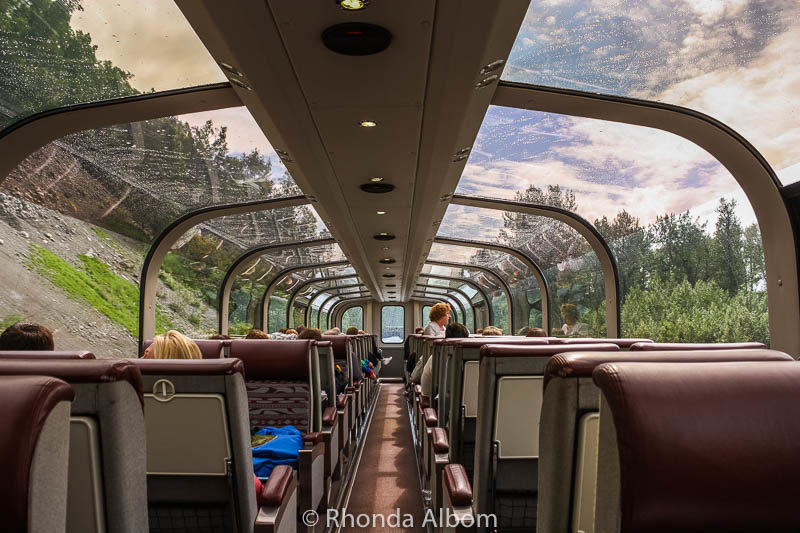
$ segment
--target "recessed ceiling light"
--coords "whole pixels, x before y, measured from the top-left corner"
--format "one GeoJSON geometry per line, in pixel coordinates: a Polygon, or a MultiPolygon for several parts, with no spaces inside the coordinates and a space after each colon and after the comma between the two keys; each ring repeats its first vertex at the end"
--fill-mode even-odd
{"type": "Polygon", "coordinates": [[[368,182],[360,185],[360,189],[365,192],[370,193],[379,194],[391,192],[395,189],[394,185],[389,183],[375,182],[368,182]]]}
{"type": "Polygon", "coordinates": [[[385,264],[392,264],[396,262],[396,260],[391,258],[383,258],[379,260],[380,263],[385,264]]]}
{"type": "Polygon", "coordinates": [[[350,11],[355,11],[362,10],[366,8],[368,4],[368,0],[337,0],[337,2],[342,9],[350,11]]]}
{"type": "Polygon", "coordinates": [[[385,267],[385,270],[391,270],[391,267],[387,267],[389,266],[385,267]]]}
{"type": "Polygon", "coordinates": [[[381,232],[376,234],[372,237],[375,239],[378,240],[386,241],[395,239],[395,235],[391,234],[387,232],[381,232]]]}
{"type": "Polygon", "coordinates": [[[386,211],[377,211],[376,214],[381,215],[385,215],[386,213],[386,211]]]}
{"type": "Polygon", "coordinates": [[[390,287],[396,287],[396,284],[386,284],[386,287],[392,288],[390,287]]]}
{"type": "Polygon", "coordinates": [[[383,249],[381,250],[385,250],[384,251],[391,249],[387,246],[385,246],[381,248],[383,249]]]}
{"type": "Polygon", "coordinates": [[[377,122],[369,120],[365,120],[365,121],[358,122],[361,127],[370,128],[375,127],[377,126],[377,122]]]}
{"type": "Polygon", "coordinates": [[[383,274],[382,277],[387,278],[393,278],[397,276],[394,274],[383,274]]]}
{"type": "Polygon", "coordinates": [[[380,182],[384,180],[384,178],[380,177],[373,177],[369,179],[371,182],[376,183],[380,182]]]}

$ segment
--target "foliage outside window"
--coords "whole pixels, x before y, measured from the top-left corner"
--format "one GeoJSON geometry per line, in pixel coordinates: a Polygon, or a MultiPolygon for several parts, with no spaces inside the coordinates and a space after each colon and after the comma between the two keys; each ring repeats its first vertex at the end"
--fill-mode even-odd
{"type": "Polygon", "coordinates": [[[363,307],[359,306],[355,306],[347,309],[342,316],[342,321],[341,330],[346,331],[350,327],[355,327],[359,330],[364,330],[363,316],[364,312],[363,307]]]}
{"type": "Polygon", "coordinates": [[[405,310],[403,306],[384,306],[381,310],[381,339],[383,343],[392,344],[398,344],[404,342],[405,328],[405,321],[404,314],[405,310]]]}

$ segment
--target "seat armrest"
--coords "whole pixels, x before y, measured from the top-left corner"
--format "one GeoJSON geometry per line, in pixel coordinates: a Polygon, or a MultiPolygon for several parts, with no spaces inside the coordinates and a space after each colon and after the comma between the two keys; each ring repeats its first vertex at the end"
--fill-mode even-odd
{"type": "Polygon", "coordinates": [[[337,395],[336,403],[337,409],[345,409],[348,403],[348,396],[345,394],[341,394],[337,395]]]}
{"type": "Polygon", "coordinates": [[[420,403],[423,408],[430,408],[431,406],[431,398],[428,396],[421,394],[420,395],[420,403]]]}
{"type": "Polygon", "coordinates": [[[333,427],[336,422],[337,416],[337,409],[332,407],[327,407],[323,412],[322,421],[323,427],[329,428],[333,427]]]}
{"type": "Polygon", "coordinates": [[[278,465],[273,470],[271,474],[263,486],[261,494],[261,505],[265,507],[279,507],[294,478],[293,469],[287,465],[278,465]]]}
{"type": "Polygon", "coordinates": [[[438,427],[434,427],[431,434],[432,436],[432,445],[433,449],[436,454],[447,454],[449,451],[449,443],[448,439],[447,432],[444,428],[438,427]]]}
{"type": "Polygon", "coordinates": [[[319,432],[306,433],[308,434],[303,435],[303,441],[304,445],[308,446],[309,445],[313,446],[322,442],[323,440],[322,434],[319,432]]]}
{"type": "Polygon", "coordinates": [[[289,477],[286,481],[285,487],[279,488],[282,496],[278,505],[274,506],[265,505],[260,507],[255,522],[253,530],[254,533],[276,533],[277,531],[294,530],[294,528],[287,529],[285,525],[295,525],[297,518],[297,508],[298,504],[297,493],[297,482],[291,468],[285,465],[279,465],[273,472],[264,488],[266,489],[276,472],[280,468],[288,468],[289,472],[289,477]]]}
{"type": "Polygon", "coordinates": [[[423,408],[423,414],[426,427],[431,428],[438,426],[438,417],[436,411],[429,407],[423,408]]]}
{"type": "Polygon", "coordinates": [[[471,486],[465,470],[463,466],[459,464],[450,464],[444,467],[444,486],[450,501],[454,507],[466,507],[472,505],[473,498],[471,486]]]}

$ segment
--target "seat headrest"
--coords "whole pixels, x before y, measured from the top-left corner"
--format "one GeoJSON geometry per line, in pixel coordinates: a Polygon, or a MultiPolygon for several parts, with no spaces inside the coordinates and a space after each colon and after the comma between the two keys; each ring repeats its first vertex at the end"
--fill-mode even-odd
{"type": "MultiPolygon", "coordinates": [[[[192,339],[199,347],[203,359],[216,359],[220,358],[222,350],[224,346],[229,346],[232,341],[227,339],[192,339]]],[[[151,339],[143,342],[142,348],[142,352],[148,348],[152,344],[153,340],[151,339]]]]}
{"type": "Polygon", "coordinates": [[[244,365],[246,378],[250,380],[305,380],[309,378],[310,372],[310,349],[312,340],[272,340],[252,339],[250,340],[235,340],[231,342],[229,355],[233,358],[239,358],[244,365]]]}
{"type": "Polygon", "coordinates": [[[87,351],[35,351],[31,350],[27,351],[15,351],[0,351],[0,359],[96,359],[95,355],[91,352],[87,351]]]}
{"type": "Polygon", "coordinates": [[[142,386],[142,376],[138,368],[128,360],[122,359],[109,359],[57,360],[41,359],[37,360],[9,359],[0,361],[0,375],[44,375],[61,379],[71,384],[78,383],[108,383],[125,381],[129,382],[136,392],[143,405],[142,386]]]}
{"type": "Polygon", "coordinates": [[[745,361],[793,361],[791,357],[785,353],[773,350],[758,349],[748,350],[706,350],[668,351],[652,352],[646,351],[631,352],[621,352],[610,355],[588,352],[583,352],[583,345],[579,348],[573,347],[575,351],[555,356],[549,361],[545,369],[544,386],[554,377],[565,378],[578,378],[591,376],[594,369],[601,364],[616,362],[652,362],[665,363],[672,362],[691,363],[745,361]]]}
{"type": "Polygon", "coordinates": [[[687,350],[719,350],[742,349],[764,349],[767,347],[763,343],[757,342],[727,343],[662,343],[649,342],[645,343],[636,343],[630,346],[630,351],[664,351],[687,350]]]}
{"type": "Polygon", "coordinates": [[[480,337],[475,337],[452,339],[448,339],[448,344],[454,344],[459,347],[467,347],[471,348],[478,347],[488,344],[508,344],[531,345],[548,345],[548,339],[540,337],[519,337],[482,336],[480,337]]]}
{"type": "Polygon", "coordinates": [[[0,432],[0,476],[3,481],[0,485],[0,509],[2,513],[3,529],[7,531],[28,531],[28,513],[31,464],[40,434],[45,423],[53,408],[60,402],[74,400],[74,391],[68,384],[61,380],[50,377],[38,376],[12,376],[0,378],[0,418],[7,430],[0,432]]]}
{"type": "Polygon", "coordinates": [[[621,348],[628,348],[635,344],[650,343],[654,342],[650,339],[638,338],[585,338],[569,337],[563,338],[555,337],[550,339],[550,344],[581,344],[596,343],[600,342],[605,343],[613,343],[617,345],[621,348]]]}
{"type": "Polygon", "coordinates": [[[315,341],[314,344],[319,347],[331,347],[333,343],[331,341],[327,340],[322,340],[324,341],[315,341]]]}
{"type": "Polygon", "coordinates": [[[240,359],[232,358],[202,359],[140,359],[129,359],[140,370],[143,375],[230,375],[244,372],[244,365],[240,359]]]}
{"type": "Polygon", "coordinates": [[[800,401],[800,364],[761,361],[724,363],[609,363],[595,369],[593,377],[613,415],[620,463],[621,531],[795,531],[800,529],[800,515],[797,511],[796,480],[800,478],[800,455],[796,452],[800,438],[800,418],[796,415],[800,401]]]}
{"type": "Polygon", "coordinates": [[[345,359],[347,355],[347,350],[346,346],[347,340],[347,336],[343,335],[323,335],[323,341],[330,341],[332,344],[335,359],[345,359]]]}
{"type": "MultiPolygon", "coordinates": [[[[572,351],[576,348],[568,345],[530,345],[486,344],[481,347],[480,352],[481,359],[486,358],[511,357],[522,357],[551,356],[566,352],[572,351]]],[[[618,352],[619,348],[616,344],[608,343],[591,344],[581,345],[581,350],[603,352],[618,352]]]]}

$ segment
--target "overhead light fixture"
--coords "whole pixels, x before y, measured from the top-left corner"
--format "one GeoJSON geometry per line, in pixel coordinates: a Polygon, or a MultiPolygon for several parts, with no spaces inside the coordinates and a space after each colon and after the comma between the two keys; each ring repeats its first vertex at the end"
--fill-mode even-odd
{"type": "Polygon", "coordinates": [[[371,179],[370,177],[370,182],[376,183],[381,182],[385,179],[382,177],[372,177],[371,179]]]}
{"type": "Polygon", "coordinates": [[[396,284],[387,284],[384,286],[391,288],[396,287],[396,284]]]}
{"type": "Polygon", "coordinates": [[[381,275],[384,278],[393,278],[397,276],[394,274],[387,274],[389,273],[381,275]]]}
{"type": "Polygon", "coordinates": [[[377,194],[381,194],[391,192],[395,189],[395,186],[389,183],[381,182],[373,182],[371,181],[360,185],[360,189],[365,192],[370,193],[377,194]]]}
{"type": "Polygon", "coordinates": [[[343,9],[349,11],[357,11],[362,10],[366,8],[368,4],[368,0],[337,0],[337,4],[343,9]]]}
{"type": "Polygon", "coordinates": [[[384,246],[383,248],[382,246],[382,250],[386,251],[390,249],[388,246],[384,246]]]}
{"type": "Polygon", "coordinates": [[[374,239],[384,241],[392,240],[396,238],[395,235],[391,234],[387,232],[381,232],[374,235],[373,236],[374,239]]]}
{"type": "Polygon", "coordinates": [[[387,213],[384,211],[377,211],[376,214],[380,215],[384,215],[387,213]]]}
{"type": "Polygon", "coordinates": [[[370,128],[375,127],[377,126],[377,122],[369,120],[365,120],[365,121],[358,122],[361,127],[370,128]]]}
{"type": "Polygon", "coordinates": [[[380,263],[385,264],[392,264],[396,262],[396,260],[391,258],[383,258],[379,260],[380,263]]]}
{"type": "Polygon", "coordinates": [[[391,270],[391,267],[387,267],[389,266],[385,267],[385,270],[391,270]]]}

